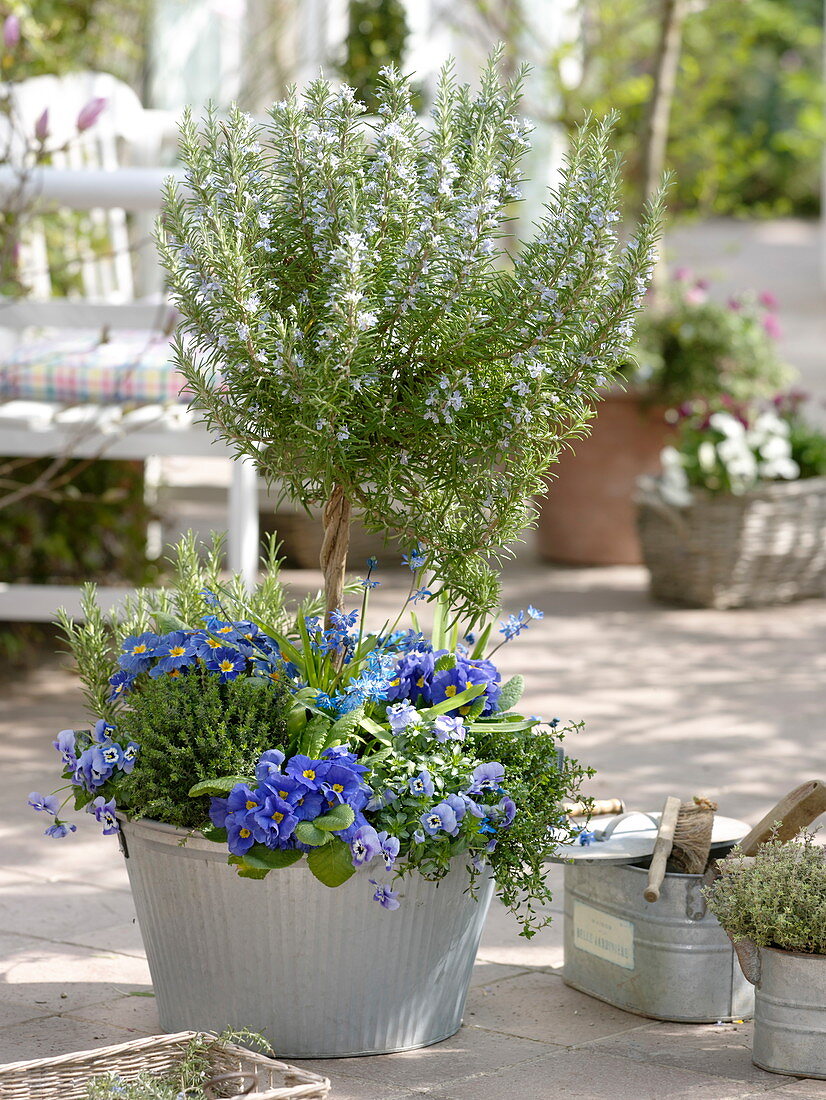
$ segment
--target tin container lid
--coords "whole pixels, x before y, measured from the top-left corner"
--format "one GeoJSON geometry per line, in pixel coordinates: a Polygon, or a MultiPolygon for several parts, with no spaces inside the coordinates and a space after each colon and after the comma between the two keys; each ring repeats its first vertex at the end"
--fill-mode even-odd
{"type": "MultiPolygon", "coordinates": [[[[659,824],[660,812],[633,811],[594,823],[587,832],[592,838],[589,843],[561,843],[549,858],[551,862],[604,863],[622,864],[634,862],[652,855],[659,824]]],[[[749,831],[748,823],[736,819],[715,815],[713,826],[711,850],[730,846],[744,838],[749,831]]]]}

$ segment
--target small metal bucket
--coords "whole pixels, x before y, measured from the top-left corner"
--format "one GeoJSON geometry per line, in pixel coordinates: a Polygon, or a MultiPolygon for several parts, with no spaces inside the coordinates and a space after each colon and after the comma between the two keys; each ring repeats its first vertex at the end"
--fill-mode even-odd
{"type": "Polygon", "coordinates": [[[743,976],[731,943],[714,916],[707,911],[702,892],[702,875],[666,874],[657,903],[646,902],[642,896],[649,871],[637,865],[580,864],[565,865],[565,957],[563,975],[565,983],[615,1006],[645,1016],[676,1022],[713,1022],[751,1017],[755,993],[743,976]]]}
{"type": "Polygon", "coordinates": [[[222,1032],[226,1027],[249,1028],[266,1036],[280,1057],[305,1058],[384,1053],[430,1045],[453,1035],[460,1026],[470,977],[492,891],[492,877],[480,876],[475,898],[468,893],[469,872],[459,865],[436,885],[415,872],[400,881],[400,909],[388,912],[373,901],[369,877],[381,878],[383,869],[363,869],[337,889],[326,888],[313,877],[304,861],[275,871],[262,881],[239,878],[226,861],[226,850],[214,843],[163,824],[145,820],[121,823],[126,863],[163,1029],[222,1032]]]}
{"type": "Polygon", "coordinates": [[[751,941],[738,944],[738,951],[745,975],[756,987],[752,1062],[759,1067],[775,1073],[813,1078],[826,1079],[826,957],[764,947],[757,948],[751,941]]]}

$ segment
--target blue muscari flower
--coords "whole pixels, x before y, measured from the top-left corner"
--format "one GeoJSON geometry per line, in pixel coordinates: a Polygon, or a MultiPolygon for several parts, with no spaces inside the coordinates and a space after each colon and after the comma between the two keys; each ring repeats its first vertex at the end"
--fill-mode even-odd
{"type": "Polygon", "coordinates": [[[31,792],[28,797],[27,803],[30,807],[39,812],[45,812],[56,817],[60,807],[60,801],[56,795],[43,795],[38,792],[31,792]]]}
{"type": "Polygon", "coordinates": [[[510,614],[506,621],[501,622],[499,632],[504,635],[505,642],[517,636],[525,629],[529,626],[529,620],[524,611],[520,610],[516,615],[510,614]]]}
{"type": "Polygon", "coordinates": [[[206,587],[199,592],[206,605],[210,607],[217,607],[219,604],[219,599],[217,595],[206,587]]]}
{"type": "Polygon", "coordinates": [[[304,621],[307,632],[310,636],[312,643],[313,636],[321,632],[321,619],[317,616],[305,616],[304,621]]]}
{"type": "Polygon", "coordinates": [[[133,674],[138,674],[148,670],[152,665],[154,651],[161,642],[160,636],[152,632],[145,632],[138,635],[132,635],[122,641],[122,651],[118,659],[119,666],[133,674]]]}
{"type": "Polygon", "coordinates": [[[103,796],[99,796],[86,806],[86,812],[93,814],[97,821],[103,825],[103,835],[111,835],[119,831],[119,827],[116,816],[116,804],[114,799],[106,801],[103,796]]]}
{"type": "Polygon", "coordinates": [[[211,656],[204,662],[208,671],[220,673],[220,683],[236,679],[241,673],[245,672],[247,665],[247,657],[235,649],[228,647],[222,647],[211,652],[211,656]]]}
{"type": "Polygon", "coordinates": [[[413,602],[414,604],[433,595],[432,591],[424,587],[420,587],[408,598],[408,602],[413,602]]]}
{"type": "Polygon", "coordinates": [[[408,780],[408,785],[411,792],[414,796],[422,796],[431,797],[435,789],[430,775],[428,771],[425,769],[420,772],[418,776],[411,776],[408,780]]]}
{"type": "Polygon", "coordinates": [[[73,770],[77,764],[77,759],[76,736],[75,731],[71,729],[67,729],[59,732],[57,738],[53,743],[54,748],[60,752],[65,767],[73,770]]]}
{"type": "Polygon", "coordinates": [[[376,557],[371,555],[367,560],[366,564],[368,568],[368,572],[372,572],[376,568],[378,567],[379,563],[376,557]]]}
{"type": "Polygon", "coordinates": [[[398,900],[398,891],[394,891],[386,884],[380,884],[376,880],[370,879],[370,883],[376,887],[373,898],[376,901],[384,908],[391,911],[399,908],[400,904],[398,900]]]}
{"type": "Polygon", "coordinates": [[[425,833],[432,836],[443,830],[450,835],[456,835],[458,831],[458,825],[455,813],[451,807],[446,801],[442,801],[420,815],[419,820],[425,833]]]}
{"type": "Polygon", "coordinates": [[[128,694],[135,678],[131,673],[125,670],[121,670],[113,675],[108,682],[111,689],[108,699],[109,702],[114,702],[128,694]]]}
{"type": "Polygon", "coordinates": [[[330,613],[330,619],[332,627],[337,631],[341,633],[349,633],[356,625],[358,618],[359,610],[354,610],[349,613],[345,613],[338,608],[330,613]]]}
{"type": "Polygon", "coordinates": [[[375,829],[369,825],[364,825],[357,830],[350,842],[351,856],[353,865],[358,868],[372,861],[381,851],[381,842],[375,829]]]}
{"type": "Polygon", "coordinates": [[[76,825],[57,820],[45,830],[45,835],[54,838],[64,838],[68,833],[76,831],[76,825]]]}
{"type": "Polygon", "coordinates": [[[191,632],[181,631],[172,632],[164,636],[153,651],[153,657],[158,658],[158,662],[151,672],[159,675],[178,670],[193,664],[196,660],[198,644],[193,641],[191,632]]]}
{"type": "Polygon", "coordinates": [[[484,793],[488,791],[495,792],[499,791],[504,781],[504,769],[500,762],[490,762],[480,764],[473,770],[471,783],[466,790],[469,795],[484,793]]]}
{"type": "Polygon", "coordinates": [[[411,551],[409,555],[402,554],[402,564],[407,565],[412,572],[415,572],[424,566],[426,562],[426,555],[418,546],[411,551]]]}

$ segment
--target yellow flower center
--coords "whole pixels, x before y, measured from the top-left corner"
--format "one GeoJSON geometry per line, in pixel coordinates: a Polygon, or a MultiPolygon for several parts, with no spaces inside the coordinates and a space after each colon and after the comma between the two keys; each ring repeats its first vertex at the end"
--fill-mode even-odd
{"type": "Polygon", "coordinates": [[[278,792],[279,797],[283,798],[281,799],[286,799],[288,796],[288,792],[283,790],[278,792]]]}
{"type": "Polygon", "coordinates": [[[420,687],[424,687],[424,677],[420,677],[418,681],[417,682],[417,686],[420,687]]]}
{"type": "Polygon", "coordinates": [[[215,633],[220,633],[227,634],[233,632],[233,626],[226,626],[218,629],[215,633]]]}
{"type": "Polygon", "coordinates": [[[233,671],[234,667],[233,663],[229,660],[225,660],[221,661],[219,667],[220,671],[225,672],[233,671]]]}
{"type": "Polygon", "coordinates": [[[240,838],[246,838],[251,835],[250,830],[246,829],[247,828],[242,828],[239,832],[240,838]]]}
{"type": "Polygon", "coordinates": [[[182,656],[186,653],[185,647],[181,646],[175,646],[170,649],[170,654],[168,655],[175,657],[182,656]]]}
{"type": "Polygon", "coordinates": [[[302,772],[302,776],[307,779],[311,780],[315,779],[316,775],[315,771],[311,769],[307,769],[302,772]]]}
{"type": "Polygon", "coordinates": [[[390,681],[390,686],[398,686],[400,683],[400,678],[398,677],[390,681]]]}
{"type": "Polygon", "coordinates": [[[272,816],[272,818],[276,823],[280,823],[284,818],[284,814],[278,811],[275,811],[272,816]]]}
{"type": "Polygon", "coordinates": [[[448,685],[445,690],[445,695],[448,697],[452,697],[456,695],[457,689],[456,685],[448,685]]]}
{"type": "Polygon", "coordinates": [[[333,792],[338,793],[343,792],[344,788],[342,784],[333,784],[332,787],[333,792]]]}
{"type": "Polygon", "coordinates": [[[245,804],[246,809],[250,810],[257,807],[257,802],[253,800],[247,800],[245,804]]]}
{"type": "Polygon", "coordinates": [[[215,639],[210,638],[206,640],[208,646],[214,649],[221,647],[221,643],[215,639]]]}
{"type": "Polygon", "coordinates": [[[179,669],[175,669],[170,671],[169,676],[175,678],[175,677],[179,677],[181,676],[181,672],[179,669]]]}
{"type": "Polygon", "coordinates": [[[134,647],[132,651],[133,655],[141,654],[147,651],[147,646],[144,644],[139,644],[134,647]]]}

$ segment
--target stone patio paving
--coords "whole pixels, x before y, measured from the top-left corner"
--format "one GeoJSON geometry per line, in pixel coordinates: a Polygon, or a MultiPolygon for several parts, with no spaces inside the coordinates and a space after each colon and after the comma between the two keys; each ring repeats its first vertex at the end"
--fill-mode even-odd
{"type": "MultiPolygon", "coordinates": [[[[721,812],[755,822],[783,792],[804,779],[822,776],[826,606],[819,601],[768,610],[721,613],[656,607],[648,600],[642,569],[559,570],[535,565],[527,556],[506,572],[505,605],[510,611],[531,603],[544,608],[547,617],[498,654],[504,674],[522,671],[528,678],[527,712],[587,721],[571,752],[599,770],[589,789],[596,797],[622,796],[632,808],[658,808],[667,794],[709,793],[720,800],[721,812]]],[[[568,1096],[588,1100],[658,1100],[666,1098],[826,1097],[826,1082],[779,1077],[751,1066],[748,1025],[672,1025],[629,1015],[567,988],[561,980],[561,917],[529,943],[519,938],[517,925],[495,905],[484,933],[462,1031],[433,1048],[398,1055],[315,1063],[332,1080],[334,1100],[396,1100],[423,1095],[446,1100],[549,1100],[568,1096]]],[[[55,843],[40,837],[40,823],[24,804],[29,790],[51,790],[56,765],[50,742],[57,730],[84,721],[80,692],[58,660],[45,654],[42,666],[17,682],[0,684],[0,753],[4,794],[0,820],[0,1062],[40,1057],[114,1043],[158,1031],[152,987],[115,838],[100,838],[85,820],[74,836],[55,843]]],[[[375,609],[396,607],[405,578],[388,576],[375,609]]],[[[287,574],[299,589],[317,584],[316,576],[287,574]]],[[[559,883],[560,869],[548,872],[559,883]]]]}

